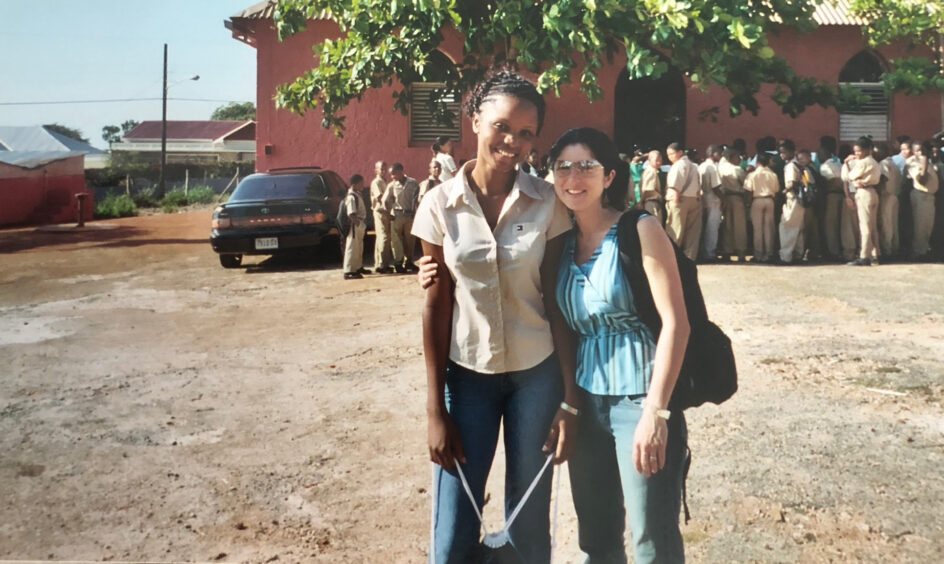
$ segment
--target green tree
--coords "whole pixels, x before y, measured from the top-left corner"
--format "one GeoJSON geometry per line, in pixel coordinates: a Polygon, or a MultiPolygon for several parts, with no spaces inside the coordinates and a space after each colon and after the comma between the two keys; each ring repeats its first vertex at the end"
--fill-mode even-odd
{"type": "Polygon", "coordinates": [[[862,27],[871,47],[903,42],[909,50],[919,47],[928,48],[932,54],[930,58],[925,56],[912,56],[891,60],[891,69],[883,77],[888,92],[904,92],[910,95],[917,95],[935,91],[941,93],[941,123],[944,130],[944,34],[944,0],[853,0],[850,6],[852,13],[863,17],[869,22],[862,27]]]}
{"type": "Polygon", "coordinates": [[[81,131],[58,123],[54,123],[43,125],[46,130],[60,134],[72,139],[86,143],[90,143],[88,139],[84,138],[81,131]]]}
{"type": "Polygon", "coordinates": [[[120,141],[120,139],[140,123],[135,120],[126,120],[120,126],[108,125],[103,127],[102,132],[102,137],[109,145],[120,141]]]}
{"type": "Polygon", "coordinates": [[[216,108],[211,115],[210,119],[214,121],[236,121],[255,120],[256,108],[252,102],[247,102],[241,103],[235,102],[231,102],[223,106],[216,108]]]}
{"type": "MultiPolygon", "coordinates": [[[[320,106],[324,117],[321,125],[340,133],[345,123],[340,111],[371,88],[392,84],[394,77],[404,84],[444,74],[446,86],[433,97],[462,94],[493,66],[508,65],[536,73],[539,89],[556,93],[575,76],[582,91],[593,101],[603,96],[596,73],[619,52],[625,53],[630,78],[659,77],[672,65],[703,90],[714,84],[726,88],[730,93],[729,114],[758,113],[757,95],[763,84],[775,84],[772,99],[791,117],[813,104],[830,105],[836,101],[836,87],[795,74],[784,59],[777,56],[766,39],[769,30],[786,26],[802,32],[813,30],[814,0],[775,0],[751,2],[740,0],[493,0],[487,3],[476,0],[280,0],[275,16],[279,37],[283,39],[303,30],[310,19],[325,18],[338,22],[343,35],[315,45],[313,51],[320,64],[290,83],[278,87],[276,103],[299,114],[320,106]],[[463,59],[446,70],[429,68],[430,54],[443,40],[442,29],[453,25],[465,39],[463,59]]],[[[409,99],[406,88],[396,94],[395,108],[405,113],[409,99]]],[[[441,122],[455,117],[441,112],[441,122]]]]}

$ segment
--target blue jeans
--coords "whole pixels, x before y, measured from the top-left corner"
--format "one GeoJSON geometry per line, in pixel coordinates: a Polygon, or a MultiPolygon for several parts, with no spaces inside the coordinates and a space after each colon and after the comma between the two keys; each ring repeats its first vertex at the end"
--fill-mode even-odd
{"type": "MultiPolygon", "coordinates": [[[[480,374],[449,362],[446,372],[445,400],[451,417],[459,431],[467,461],[463,469],[478,507],[482,508],[486,483],[497,446],[500,425],[504,422],[504,444],[506,453],[505,514],[507,519],[547,459],[542,449],[563,394],[563,383],[556,355],[552,355],[534,367],[526,370],[501,374],[480,374]]],[[[455,470],[447,471],[436,465],[434,478],[438,492],[434,513],[434,546],[430,564],[443,564],[477,562],[481,525],[455,470]]],[[[549,508],[552,472],[546,472],[509,530],[510,542],[526,562],[537,564],[550,562],[549,508]]]]}
{"type": "Polygon", "coordinates": [[[636,563],[684,563],[684,550],[679,524],[682,485],[687,445],[687,429],[682,411],[674,411],[669,419],[665,467],[648,479],[636,471],[633,461],[633,440],[636,427],[642,413],[641,397],[595,395],[582,390],[583,400],[576,449],[569,462],[573,498],[578,521],[580,547],[587,555],[586,564],[627,563],[624,541],[625,518],[628,511],[636,563]]]}

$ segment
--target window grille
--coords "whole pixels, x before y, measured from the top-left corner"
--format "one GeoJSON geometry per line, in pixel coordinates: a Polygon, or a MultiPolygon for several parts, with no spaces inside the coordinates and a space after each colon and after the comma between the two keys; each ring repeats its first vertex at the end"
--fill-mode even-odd
{"type": "Polygon", "coordinates": [[[460,101],[455,95],[449,95],[446,100],[446,105],[453,115],[453,124],[450,126],[435,120],[429,108],[428,103],[436,89],[445,86],[441,83],[418,83],[411,84],[410,133],[410,142],[425,142],[432,143],[440,136],[446,136],[453,140],[459,140],[461,136],[461,124],[462,118],[460,101]]]}

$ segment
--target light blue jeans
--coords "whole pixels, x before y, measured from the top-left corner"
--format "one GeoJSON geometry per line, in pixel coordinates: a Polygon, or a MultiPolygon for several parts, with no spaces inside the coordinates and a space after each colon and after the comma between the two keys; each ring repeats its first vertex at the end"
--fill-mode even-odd
{"type": "MultiPolygon", "coordinates": [[[[505,515],[507,519],[547,459],[542,448],[563,395],[563,383],[556,355],[552,355],[534,367],[526,370],[501,374],[480,374],[450,362],[447,367],[445,399],[450,415],[460,434],[467,462],[462,468],[477,504],[482,507],[486,483],[497,446],[500,425],[504,422],[504,445],[506,454],[505,515]]],[[[434,545],[430,558],[430,564],[443,564],[477,562],[481,525],[455,471],[445,471],[437,465],[433,476],[438,493],[433,512],[434,545]]],[[[511,527],[509,534],[514,549],[530,564],[547,564],[550,558],[549,510],[552,472],[546,472],[511,527]]]]}
{"type": "Polygon", "coordinates": [[[577,514],[580,547],[587,555],[586,564],[622,564],[627,562],[624,540],[625,520],[628,511],[636,563],[684,563],[684,550],[679,524],[682,485],[687,446],[687,429],[682,411],[673,411],[668,424],[668,439],[665,467],[648,479],[636,471],[633,461],[633,440],[636,427],[642,413],[641,397],[595,395],[582,390],[583,399],[576,450],[568,462],[575,508],[577,514]]]}

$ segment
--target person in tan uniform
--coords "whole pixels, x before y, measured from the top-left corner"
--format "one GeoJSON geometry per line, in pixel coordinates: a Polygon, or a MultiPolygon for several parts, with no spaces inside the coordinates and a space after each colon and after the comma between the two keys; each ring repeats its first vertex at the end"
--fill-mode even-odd
{"type": "Polygon", "coordinates": [[[779,258],[781,263],[789,264],[796,260],[802,259],[805,250],[803,229],[806,211],[797,198],[797,193],[801,179],[803,165],[798,162],[793,142],[789,140],[783,140],[780,145],[780,154],[784,162],[783,171],[784,186],[783,186],[784,196],[779,226],[779,239],[780,243],[779,258]]]}
{"type": "Polygon", "coordinates": [[[666,231],[672,241],[681,248],[684,254],[693,261],[697,260],[702,224],[702,211],[700,202],[701,192],[698,166],[691,162],[683,151],[681,144],[674,142],[667,147],[666,153],[672,165],[668,173],[665,199],[667,216],[666,231]]]}
{"type": "Polygon", "coordinates": [[[853,146],[853,154],[847,157],[842,169],[842,177],[846,183],[846,205],[857,212],[860,237],[860,247],[859,258],[847,264],[854,266],[868,266],[878,261],[877,236],[877,223],[879,199],[876,188],[881,178],[880,167],[871,154],[873,144],[870,138],[860,137],[853,146]],[[854,197],[849,191],[851,187],[855,189],[854,197]]]}
{"type": "Polygon", "coordinates": [[[879,202],[878,219],[879,237],[881,256],[886,259],[896,257],[899,253],[900,248],[899,233],[899,195],[901,188],[902,174],[892,156],[888,156],[888,147],[884,143],[875,147],[875,157],[879,164],[882,178],[879,189],[879,202]]]}
{"type": "Polygon", "coordinates": [[[419,184],[419,190],[417,200],[417,204],[422,201],[423,196],[433,188],[441,183],[442,164],[438,160],[434,159],[429,163],[429,177],[419,184]]]}
{"type": "Polygon", "coordinates": [[[384,197],[384,207],[389,210],[392,216],[391,223],[391,243],[394,268],[396,272],[401,274],[417,271],[412,261],[412,257],[414,249],[414,241],[411,231],[417,205],[419,186],[414,178],[406,176],[403,163],[395,162],[390,169],[391,181],[388,183],[384,197]]]}
{"type": "Polygon", "coordinates": [[[702,254],[703,259],[711,262],[717,260],[719,238],[722,218],[723,196],[721,192],[721,182],[717,164],[722,160],[722,148],[718,145],[710,145],[706,150],[706,158],[698,167],[701,186],[703,213],[703,231],[701,240],[702,254]]]}
{"type": "Polygon", "coordinates": [[[912,144],[913,154],[906,162],[906,167],[909,175],[913,182],[913,189],[911,193],[911,202],[912,216],[914,225],[911,258],[917,260],[924,260],[929,252],[929,241],[934,226],[935,204],[935,196],[939,187],[939,180],[936,168],[929,158],[931,154],[931,146],[928,142],[912,144]]]}
{"type": "Polygon", "coordinates": [[[664,197],[664,190],[660,176],[660,171],[663,162],[661,153],[656,150],[652,150],[647,154],[648,166],[643,169],[641,177],[640,190],[642,204],[644,209],[659,220],[664,225],[666,220],[665,216],[663,199],[664,197]]]}
{"type": "Polygon", "coordinates": [[[779,180],[776,174],[770,168],[772,156],[765,152],[760,152],[756,158],[756,169],[748,174],[743,185],[750,201],[750,211],[754,232],[754,253],[753,262],[768,262],[773,259],[774,247],[774,197],[780,190],[779,180]]]}
{"type": "Polygon", "coordinates": [[[392,252],[390,238],[391,217],[389,211],[384,205],[383,199],[387,188],[387,164],[383,161],[378,161],[375,165],[375,177],[370,184],[370,192],[371,208],[374,220],[375,240],[374,265],[377,274],[388,274],[393,272],[392,263],[392,252]]]}
{"type": "Polygon", "coordinates": [[[743,185],[747,174],[740,166],[741,159],[738,151],[734,149],[728,149],[723,152],[723,159],[717,164],[721,183],[721,190],[723,197],[723,218],[722,228],[723,234],[722,241],[723,253],[730,256],[736,254],[740,262],[744,262],[747,245],[747,235],[746,224],[747,218],[746,195],[743,185]]]}
{"type": "Polygon", "coordinates": [[[821,146],[817,153],[817,158],[819,162],[819,173],[824,183],[823,190],[825,194],[825,208],[822,220],[822,232],[828,260],[833,261],[839,261],[841,257],[840,234],[840,217],[845,194],[841,174],[841,164],[828,147],[821,146]]]}
{"type": "Polygon", "coordinates": [[[369,274],[371,270],[363,269],[363,245],[366,226],[367,209],[361,197],[364,179],[359,173],[350,177],[350,187],[342,203],[345,207],[350,224],[350,230],[345,238],[345,244],[343,262],[344,279],[362,279],[364,274],[369,274]]]}

